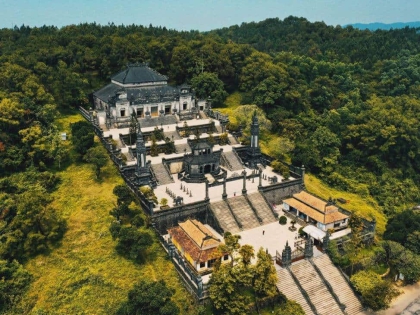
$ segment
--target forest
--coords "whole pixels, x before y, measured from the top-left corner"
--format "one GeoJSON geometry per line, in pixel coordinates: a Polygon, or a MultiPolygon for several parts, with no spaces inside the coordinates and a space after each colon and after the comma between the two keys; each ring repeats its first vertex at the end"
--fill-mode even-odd
{"type": "MultiPolygon", "coordinates": [[[[0,312],[16,302],[21,292],[33,281],[32,276],[23,266],[38,255],[52,252],[67,231],[66,216],[57,208],[52,195],[63,180],[59,173],[73,163],[84,163],[80,155],[72,146],[61,141],[58,119],[75,114],[79,106],[90,108],[92,92],[109,82],[110,76],[133,62],[147,62],[150,67],[169,77],[171,84],[189,83],[195,88],[198,97],[211,98],[215,107],[226,108],[227,95],[239,95],[240,105],[257,105],[271,123],[269,132],[276,137],[267,152],[278,160],[285,160],[296,166],[304,165],[307,171],[332,187],[353,193],[377,203],[380,211],[390,222],[388,231],[378,231],[380,236],[408,247],[418,254],[418,228],[413,228],[413,224],[420,224],[417,213],[408,217],[403,215],[420,203],[420,29],[409,28],[389,30],[363,31],[351,27],[329,26],[321,22],[312,23],[303,18],[289,17],[283,20],[274,19],[237,25],[204,33],[196,31],[182,32],[155,26],[79,24],[59,28],[52,26],[33,27],[23,26],[0,30],[0,279],[6,279],[0,283],[0,312]],[[395,229],[402,226],[410,233],[395,233],[395,229]]],[[[239,130],[244,127],[234,116],[229,129],[239,130]]]]}

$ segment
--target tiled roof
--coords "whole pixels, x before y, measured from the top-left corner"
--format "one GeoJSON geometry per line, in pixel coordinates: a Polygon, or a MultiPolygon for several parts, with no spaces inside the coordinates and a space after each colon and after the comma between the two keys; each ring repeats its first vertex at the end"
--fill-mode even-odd
{"type": "Polygon", "coordinates": [[[302,190],[302,191],[293,195],[294,198],[302,202],[319,211],[324,212],[332,212],[339,211],[337,207],[333,205],[327,205],[327,202],[324,201],[302,190]]]}
{"type": "Polygon", "coordinates": [[[133,65],[128,65],[127,69],[124,70],[113,76],[111,79],[122,84],[137,84],[153,82],[164,82],[168,80],[167,77],[150,68],[144,64],[131,64],[133,65]]]}
{"type": "Polygon", "coordinates": [[[203,262],[222,256],[217,248],[220,243],[208,229],[197,220],[187,220],[187,221],[179,224],[178,226],[168,229],[168,232],[175,242],[176,241],[191,258],[198,263],[203,262]],[[200,228],[196,227],[200,225],[200,228]]]}
{"type": "Polygon", "coordinates": [[[202,223],[194,219],[190,220],[186,220],[185,222],[179,223],[179,225],[189,237],[193,240],[196,245],[202,249],[213,247],[217,247],[221,242],[214,236],[210,230],[205,227],[202,223]]]}
{"type": "MultiPolygon", "coordinates": [[[[168,85],[164,85],[162,86],[138,87],[129,88],[125,88],[128,100],[132,101],[135,103],[146,103],[145,101],[149,98],[155,95],[158,97],[163,99],[163,101],[173,101],[175,97],[179,97],[179,89],[168,85]]],[[[92,94],[105,102],[109,102],[109,98],[115,97],[116,93],[122,89],[122,87],[114,83],[111,83],[92,94]]]]}
{"type": "Polygon", "coordinates": [[[304,203],[294,198],[289,198],[282,201],[285,203],[301,212],[305,214],[316,221],[324,224],[328,224],[346,219],[348,216],[338,211],[333,212],[329,213],[322,213],[318,211],[304,203]]]}

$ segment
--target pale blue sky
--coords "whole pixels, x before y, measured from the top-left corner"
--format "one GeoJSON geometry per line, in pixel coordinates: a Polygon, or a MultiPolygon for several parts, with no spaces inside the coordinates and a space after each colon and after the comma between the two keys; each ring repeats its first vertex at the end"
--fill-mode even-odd
{"type": "Polygon", "coordinates": [[[306,18],[310,21],[322,21],[330,25],[357,23],[384,22],[382,23],[420,21],[420,0],[240,0],[210,0],[206,1],[196,0],[127,0],[123,1],[115,0],[0,0],[0,28],[25,25],[33,26],[52,25],[59,26],[89,22],[96,22],[103,25],[113,22],[117,25],[123,24],[160,25],[171,29],[184,30],[196,30],[205,31],[245,22],[258,21],[274,17],[284,18],[291,15],[306,18]]]}

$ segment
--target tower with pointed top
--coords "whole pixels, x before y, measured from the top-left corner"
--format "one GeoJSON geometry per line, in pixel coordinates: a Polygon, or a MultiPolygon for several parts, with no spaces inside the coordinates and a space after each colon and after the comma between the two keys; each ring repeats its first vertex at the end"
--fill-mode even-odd
{"type": "Polygon", "coordinates": [[[250,167],[256,168],[258,163],[261,163],[261,153],[259,145],[259,123],[256,111],[255,110],[252,117],[251,130],[251,139],[250,146],[248,150],[248,160],[250,167]]]}
{"type": "Polygon", "coordinates": [[[136,152],[137,163],[135,176],[136,174],[136,181],[138,186],[149,185],[150,183],[150,177],[151,177],[149,169],[149,165],[147,164],[146,157],[147,152],[143,137],[140,126],[138,124],[137,129],[136,152]]]}

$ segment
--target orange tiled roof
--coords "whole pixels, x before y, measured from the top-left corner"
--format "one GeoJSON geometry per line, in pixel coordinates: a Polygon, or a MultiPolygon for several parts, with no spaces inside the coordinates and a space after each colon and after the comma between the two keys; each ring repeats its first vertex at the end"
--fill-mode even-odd
{"type": "Polygon", "coordinates": [[[333,205],[328,205],[327,207],[327,202],[324,201],[302,190],[302,191],[293,195],[294,198],[300,201],[321,212],[332,212],[339,211],[337,207],[333,205]]]}
{"type": "Polygon", "coordinates": [[[222,256],[216,247],[205,249],[201,249],[185,232],[180,226],[179,226],[168,229],[168,231],[173,240],[177,242],[182,248],[194,261],[198,263],[207,261],[211,259],[217,258],[222,256]]]}
{"type": "Polygon", "coordinates": [[[212,247],[216,247],[221,243],[213,234],[210,230],[197,220],[193,219],[190,219],[178,224],[184,231],[192,240],[196,245],[202,249],[207,249],[212,247]]]}
{"type": "Polygon", "coordinates": [[[217,248],[221,242],[216,238],[210,230],[197,220],[194,219],[179,223],[179,226],[168,229],[168,232],[172,238],[176,241],[191,258],[198,263],[207,261],[211,259],[217,258],[222,256],[217,248]]]}
{"type": "Polygon", "coordinates": [[[318,211],[304,203],[294,198],[290,198],[283,201],[290,206],[305,214],[316,221],[324,224],[328,224],[346,219],[348,216],[338,211],[331,212],[327,211],[327,213],[321,212],[318,211]]]}

